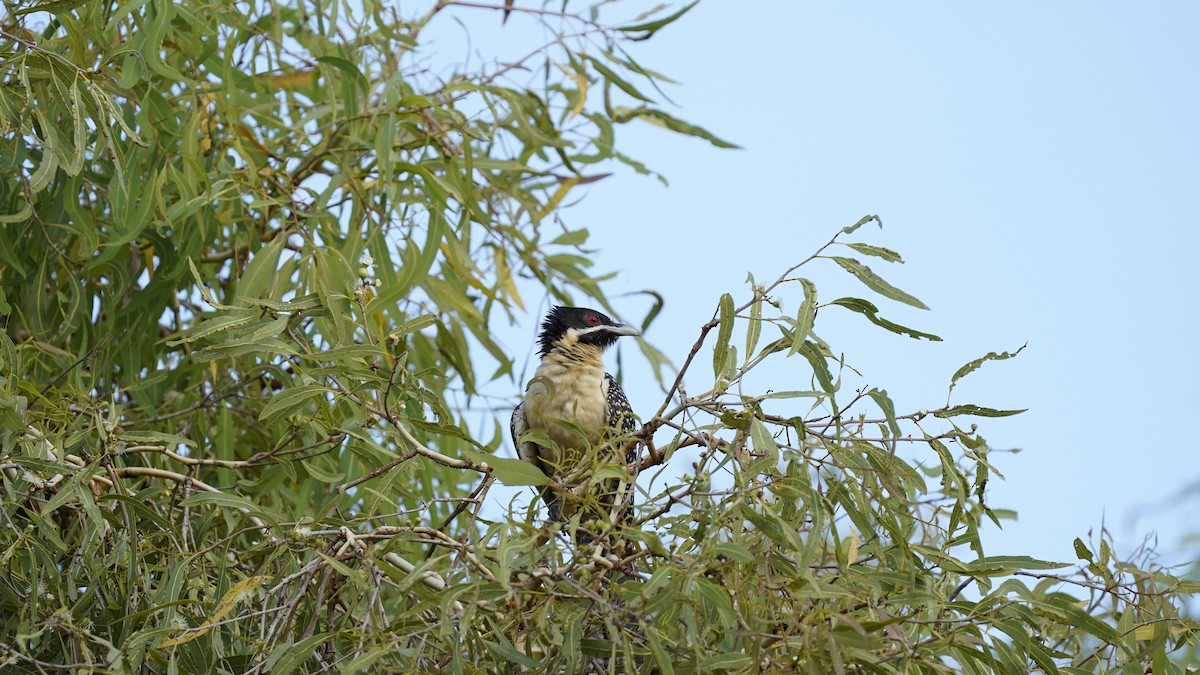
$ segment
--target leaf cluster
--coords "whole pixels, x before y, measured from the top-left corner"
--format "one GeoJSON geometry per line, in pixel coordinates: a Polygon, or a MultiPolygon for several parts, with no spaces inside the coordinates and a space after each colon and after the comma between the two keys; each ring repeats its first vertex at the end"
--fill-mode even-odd
{"type": "MultiPolygon", "coordinates": [[[[846,358],[816,333],[823,312],[849,311],[892,333],[930,341],[938,337],[885,319],[874,302],[853,296],[825,302],[799,269],[828,259],[883,299],[925,307],[861,261],[903,262],[897,252],[848,238],[874,217],[851,226],[771,284],[752,282],[746,299],[724,296],[678,371],[648,342],[639,345],[664,382],[664,403],[627,442],[642,448],[638,465],[597,470],[592,479],[638,478],[635,520],[589,546],[570,545],[523,503],[503,513],[485,507],[494,485],[538,482],[525,466],[501,454],[503,420],[514,401],[484,396],[482,384],[514,375],[514,359],[495,340],[493,327],[525,315],[530,287],[558,302],[610,304],[585,248],[588,232],[566,226],[562,209],[614,162],[653,173],[616,144],[621,125],[641,120],[727,148],[732,144],[663,110],[665,78],[632,59],[633,47],[678,21],[695,3],[610,20],[611,6],[516,9],[551,32],[554,39],[518,61],[439,75],[427,66],[429,26],[481,3],[430,2],[406,16],[393,4],[72,1],[16,5],[0,39],[0,449],[1,665],[21,671],[161,672],[696,671],[1070,672],[1167,667],[1167,655],[1194,635],[1194,624],[1179,617],[1180,598],[1196,589],[1146,561],[1118,561],[1106,540],[1079,546],[1082,567],[983,552],[979,525],[1006,515],[985,500],[996,469],[988,442],[962,420],[1019,413],[964,403],[905,413],[879,388],[843,391],[846,358]],[[756,393],[748,374],[770,368],[798,373],[794,390],[756,393]],[[709,380],[694,364],[703,349],[713,350],[711,387],[688,396],[681,384],[709,380]],[[636,544],[613,555],[612,536],[636,544]]],[[[1012,355],[991,353],[953,374],[952,385],[984,363],[1012,355]]]]}

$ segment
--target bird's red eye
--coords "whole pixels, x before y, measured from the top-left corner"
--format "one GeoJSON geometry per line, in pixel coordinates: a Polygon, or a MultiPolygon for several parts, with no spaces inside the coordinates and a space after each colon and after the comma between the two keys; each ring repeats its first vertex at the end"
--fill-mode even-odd
{"type": "Polygon", "coordinates": [[[595,314],[588,314],[585,318],[586,323],[589,325],[594,326],[600,323],[600,318],[595,314]]]}

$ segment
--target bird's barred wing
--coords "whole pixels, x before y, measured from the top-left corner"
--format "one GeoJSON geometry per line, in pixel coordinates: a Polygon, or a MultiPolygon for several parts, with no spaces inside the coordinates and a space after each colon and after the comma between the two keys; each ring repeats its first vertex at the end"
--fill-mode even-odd
{"type": "Polygon", "coordinates": [[[632,409],[631,405],[623,390],[611,374],[606,373],[603,388],[606,401],[607,425],[623,434],[631,433],[638,428],[638,420],[632,409]]]}
{"type": "MultiPolygon", "coordinates": [[[[515,408],[510,423],[510,432],[519,458],[531,464],[548,476],[552,476],[552,471],[542,459],[537,444],[528,441],[522,442],[521,438],[529,429],[523,402],[515,408]]],[[[547,505],[550,519],[556,521],[562,520],[559,499],[546,485],[538,489],[541,498],[547,505]]]]}
{"type": "MultiPolygon", "coordinates": [[[[603,387],[606,400],[607,420],[607,425],[622,435],[632,434],[639,428],[639,421],[624,391],[611,374],[606,373],[603,387]]],[[[626,461],[630,463],[636,460],[637,450],[635,446],[627,454],[626,461]]]]}
{"type": "Polygon", "coordinates": [[[510,423],[510,433],[519,458],[536,466],[545,473],[545,468],[540,458],[537,447],[534,443],[520,441],[521,437],[529,430],[524,408],[524,402],[514,408],[510,423]]]}

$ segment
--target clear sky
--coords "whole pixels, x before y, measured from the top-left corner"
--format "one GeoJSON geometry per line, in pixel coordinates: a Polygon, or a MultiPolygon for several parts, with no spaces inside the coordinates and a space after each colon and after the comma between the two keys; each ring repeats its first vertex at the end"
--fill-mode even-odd
{"type": "MultiPolygon", "coordinates": [[[[1020,511],[1020,520],[985,537],[986,551],[1073,561],[1072,540],[1105,522],[1125,552],[1156,531],[1169,563],[1190,559],[1175,546],[1185,533],[1200,530],[1192,509],[1174,508],[1184,487],[1200,479],[1192,422],[1200,421],[1196,341],[1200,104],[1199,3],[1013,2],[1002,3],[744,2],[705,0],[677,24],[632,50],[640,62],[681,82],[669,91],[676,114],[744,147],[732,152],[639,123],[619,128],[617,144],[669,178],[670,187],[626,171],[591,187],[587,198],[564,216],[570,225],[591,230],[599,270],[620,272],[609,289],[625,316],[640,319],[648,303],[619,293],[652,287],[668,300],[647,338],[680,363],[723,292],[744,293],[746,273],[772,278],[864,214],[880,214],[886,229],[862,229],[863,240],[898,249],[906,265],[873,267],[933,308],[925,313],[871,295],[831,265],[807,270],[827,299],[849,293],[877,301],[885,317],[944,337],[941,343],[917,342],[877,329],[856,316],[843,321],[822,313],[816,330],[908,411],[943,404],[949,377],[963,363],[986,353],[1030,345],[1017,359],[986,365],[955,389],[955,402],[1031,410],[1019,417],[979,422],[994,447],[1023,449],[996,459],[1007,480],[991,483],[991,504],[1020,511]]],[[[490,40],[526,53],[538,32],[531,17],[515,15],[503,29],[494,12],[459,9],[477,50],[486,55],[490,40]]],[[[625,345],[626,385],[635,406],[652,409],[662,400],[632,345],[625,345]]],[[[519,353],[536,328],[533,314],[504,341],[519,353]]],[[[447,36],[463,29],[440,17],[447,36]]]]}

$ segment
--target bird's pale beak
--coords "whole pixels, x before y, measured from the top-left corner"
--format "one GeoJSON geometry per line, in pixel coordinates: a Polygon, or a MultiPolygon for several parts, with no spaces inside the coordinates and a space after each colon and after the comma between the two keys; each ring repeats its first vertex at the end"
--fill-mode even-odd
{"type": "Polygon", "coordinates": [[[619,336],[640,336],[641,334],[639,330],[634,327],[629,325],[620,324],[615,326],[609,326],[607,329],[609,332],[619,336]]]}

